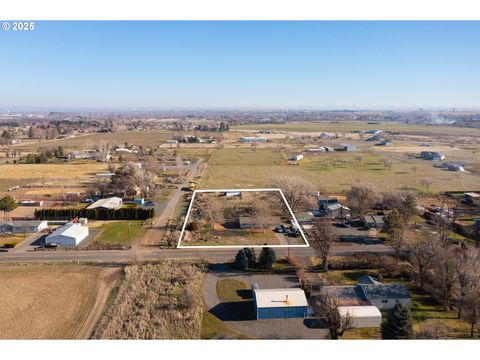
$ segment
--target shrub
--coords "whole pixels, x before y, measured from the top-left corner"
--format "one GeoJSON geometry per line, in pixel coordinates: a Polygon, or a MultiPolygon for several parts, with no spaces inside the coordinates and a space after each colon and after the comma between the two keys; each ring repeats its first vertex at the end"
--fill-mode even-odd
{"type": "Polygon", "coordinates": [[[256,267],[257,264],[256,259],[256,254],[254,248],[244,248],[243,250],[248,260],[248,266],[249,268],[253,268],[256,267]]]}
{"type": "Polygon", "coordinates": [[[193,221],[190,225],[190,230],[192,231],[196,231],[200,230],[200,225],[197,221],[193,221]]]}
{"type": "Polygon", "coordinates": [[[260,268],[269,269],[271,269],[276,260],[276,255],[275,251],[271,248],[267,247],[264,247],[259,255],[258,264],[260,268]]]}
{"type": "Polygon", "coordinates": [[[239,270],[245,270],[248,268],[249,262],[244,250],[242,249],[240,250],[239,250],[235,257],[234,263],[234,267],[239,270]]]}

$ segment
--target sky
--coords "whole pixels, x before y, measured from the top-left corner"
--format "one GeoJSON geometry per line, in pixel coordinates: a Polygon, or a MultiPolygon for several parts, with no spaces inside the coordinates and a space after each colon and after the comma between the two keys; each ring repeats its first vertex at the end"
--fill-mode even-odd
{"type": "Polygon", "coordinates": [[[179,109],[328,109],[480,108],[480,22],[193,22],[43,22],[35,22],[35,31],[0,31],[0,110],[146,110],[179,109]]]}

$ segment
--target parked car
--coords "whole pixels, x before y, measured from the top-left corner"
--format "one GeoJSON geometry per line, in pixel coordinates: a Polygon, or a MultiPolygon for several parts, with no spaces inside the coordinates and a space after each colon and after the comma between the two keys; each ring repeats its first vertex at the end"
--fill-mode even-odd
{"type": "Polygon", "coordinates": [[[348,221],[342,221],[339,225],[340,227],[345,228],[350,228],[351,225],[350,224],[348,221]]]}
{"type": "Polygon", "coordinates": [[[48,243],[43,246],[48,249],[49,248],[51,249],[59,247],[58,246],[58,244],[54,243],[48,243]]]}
{"type": "Polygon", "coordinates": [[[282,225],[278,225],[280,226],[276,226],[274,229],[274,231],[280,233],[284,233],[285,231],[284,226],[282,225]]]}
{"type": "Polygon", "coordinates": [[[94,201],[94,200],[90,198],[86,198],[86,199],[81,200],[81,203],[93,203],[94,201]]]}

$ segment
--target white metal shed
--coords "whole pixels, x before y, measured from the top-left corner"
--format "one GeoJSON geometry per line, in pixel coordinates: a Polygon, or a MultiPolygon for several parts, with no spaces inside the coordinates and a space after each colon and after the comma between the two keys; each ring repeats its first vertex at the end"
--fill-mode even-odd
{"type": "Polygon", "coordinates": [[[356,328],[371,327],[379,327],[382,320],[382,316],[380,311],[377,307],[373,306],[339,306],[338,310],[341,316],[344,317],[348,314],[352,317],[352,326],[356,328]]]}

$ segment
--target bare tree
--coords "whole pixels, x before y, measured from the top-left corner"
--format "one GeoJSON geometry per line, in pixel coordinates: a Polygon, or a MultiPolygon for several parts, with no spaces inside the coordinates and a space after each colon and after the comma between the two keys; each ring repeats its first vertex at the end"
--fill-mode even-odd
{"type": "Polygon", "coordinates": [[[446,217],[445,217],[440,214],[439,214],[435,217],[434,222],[435,226],[438,240],[441,241],[441,242],[444,247],[448,247],[449,243],[450,224],[446,217]]]}
{"type": "Polygon", "coordinates": [[[353,212],[360,216],[364,215],[368,209],[372,207],[381,200],[378,194],[375,190],[372,185],[368,184],[359,184],[354,186],[348,191],[347,196],[348,204],[349,204],[353,212]]]}
{"type": "Polygon", "coordinates": [[[310,244],[313,248],[322,261],[322,266],[324,271],[328,271],[328,260],[332,243],[338,240],[338,235],[331,223],[329,219],[316,219],[313,223],[313,225],[309,233],[310,244]]]}
{"type": "Polygon", "coordinates": [[[413,193],[404,191],[394,191],[384,195],[382,203],[384,208],[391,210],[396,209],[400,214],[404,220],[407,225],[417,213],[416,204],[416,199],[413,193]]]}
{"type": "Polygon", "coordinates": [[[457,277],[455,269],[455,260],[450,249],[441,248],[438,253],[437,260],[435,263],[432,279],[433,292],[442,304],[445,312],[450,309],[450,305],[455,293],[457,282],[457,277]]]}
{"type": "Polygon", "coordinates": [[[423,178],[421,180],[420,178],[420,183],[423,187],[424,185],[427,191],[428,191],[430,186],[432,183],[432,179],[428,178],[423,178]]]}
{"type": "Polygon", "coordinates": [[[393,165],[393,163],[391,159],[389,158],[383,158],[382,161],[384,165],[384,167],[388,168],[390,171],[393,165]]]}
{"type": "Polygon", "coordinates": [[[313,305],[314,315],[325,321],[326,324],[329,329],[331,339],[337,340],[340,337],[348,330],[352,328],[353,324],[353,319],[352,315],[348,313],[344,315],[341,315],[338,309],[338,296],[333,293],[331,294],[323,294],[317,297],[313,305]]]}
{"type": "Polygon", "coordinates": [[[397,260],[400,256],[401,251],[405,245],[405,240],[404,235],[406,227],[406,223],[401,215],[398,210],[394,209],[386,218],[385,231],[387,235],[387,241],[394,249],[397,260]]]}
{"type": "Polygon", "coordinates": [[[292,177],[283,176],[272,179],[272,186],[281,189],[292,211],[296,212],[304,207],[309,207],[314,204],[314,200],[312,195],[313,189],[312,184],[297,177],[292,177]]]}
{"type": "Polygon", "coordinates": [[[426,235],[421,238],[411,245],[410,250],[410,262],[414,270],[415,275],[416,279],[421,287],[423,288],[434,265],[440,248],[440,244],[437,238],[426,235]]]}

